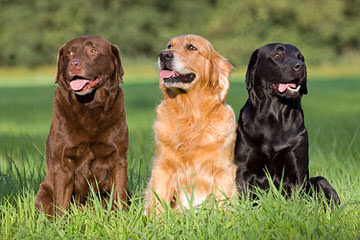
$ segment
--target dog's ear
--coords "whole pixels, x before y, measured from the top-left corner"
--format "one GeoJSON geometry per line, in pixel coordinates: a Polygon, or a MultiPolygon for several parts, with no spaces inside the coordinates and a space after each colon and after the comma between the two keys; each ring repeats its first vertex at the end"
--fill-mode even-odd
{"type": "Polygon", "coordinates": [[[246,74],[246,80],[245,78],[246,86],[247,90],[249,90],[253,87],[254,83],[254,80],[256,68],[258,57],[258,49],[256,49],[252,54],[250,58],[246,74]]]}
{"type": "Polygon", "coordinates": [[[62,72],[63,65],[62,67],[63,63],[63,56],[64,48],[66,44],[65,44],[61,46],[58,51],[57,56],[56,74],[55,84],[59,83],[60,79],[61,78],[62,78],[61,72],[62,74],[63,70],[62,72]]]}
{"type": "Polygon", "coordinates": [[[231,71],[233,67],[229,61],[223,57],[213,50],[214,51],[211,57],[211,61],[213,73],[212,76],[212,80],[210,81],[211,87],[217,91],[219,95],[219,101],[224,102],[229,89],[229,84],[230,86],[229,79],[230,71],[231,71]]]}
{"type": "Polygon", "coordinates": [[[115,58],[115,79],[118,79],[120,83],[124,83],[123,78],[124,72],[121,61],[120,57],[120,53],[119,49],[116,45],[112,44],[111,45],[111,49],[112,53],[115,58]]]}
{"type": "Polygon", "coordinates": [[[307,85],[307,77],[305,77],[305,81],[304,84],[302,84],[299,91],[301,92],[299,93],[305,95],[308,94],[307,85]]]}
{"type": "MultiPolygon", "coordinates": [[[[300,94],[302,94],[306,95],[308,93],[307,86],[307,70],[305,65],[305,78],[304,78],[305,80],[303,84],[301,86],[299,92],[300,90],[300,94]]],[[[305,60],[304,61],[305,63],[305,60]]]]}

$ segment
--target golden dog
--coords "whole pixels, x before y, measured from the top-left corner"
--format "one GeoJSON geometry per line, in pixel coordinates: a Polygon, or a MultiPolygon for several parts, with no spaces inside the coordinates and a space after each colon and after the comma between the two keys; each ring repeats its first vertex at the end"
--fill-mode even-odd
{"type": "Polygon", "coordinates": [[[158,62],[160,71],[160,86],[164,99],[156,109],[157,116],[154,124],[156,147],[152,175],[148,187],[145,192],[145,206],[147,213],[154,209],[159,212],[164,210],[159,203],[158,198],[175,208],[181,205],[187,208],[191,205],[195,206],[201,204],[211,193],[219,200],[227,199],[236,193],[235,181],[235,172],[236,168],[233,162],[234,146],[236,127],[235,115],[231,107],[224,102],[229,88],[229,75],[232,65],[224,58],[218,54],[207,40],[197,35],[182,35],[171,40],[164,51],[160,53],[158,62]]]}

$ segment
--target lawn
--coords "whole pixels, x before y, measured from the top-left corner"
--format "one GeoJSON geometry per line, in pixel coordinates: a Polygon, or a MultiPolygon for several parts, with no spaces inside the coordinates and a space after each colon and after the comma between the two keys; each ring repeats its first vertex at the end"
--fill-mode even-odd
{"type": "MultiPolygon", "coordinates": [[[[254,201],[244,200],[236,201],[226,209],[204,206],[199,209],[191,209],[180,213],[169,210],[162,215],[147,217],[143,215],[143,203],[142,194],[151,170],[154,138],[152,128],[152,124],[155,118],[154,109],[161,100],[161,95],[156,78],[147,78],[137,82],[135,78],[123,84],[127,113],[127,122],[130,130],[129,169],[129,186],[134,195],[129,211],[113,211],[100,207],[99,200],[95,194],[87,207],[72,206],[65,216],[54,222],[48,221],[43,214],[37,215],[34,208],[35,195],[45,173],[44,147],[51,119],[53,95],[56,86],[49,84],[36,84],[36,76],[21,79],[21,84],[5,84],[0,78],[0,235],[4,239],[20,239],[24,238],[37,239],[149,239],[360,239],[360,80],[358,76],[349,76],[341,78],[319,77],[308,79],[309,94],[303,97],[302,103],[305,114],[305,122],[309,133],[310,149],[310,176],[321,175],[327,178],[339,194],[343,205],[339,208],[331,210],[321,199],[315,200],[306,196],[297,195],[290,199],[285,199],[274,189],[268,192],[258,191],[259,199],[254,201]]],[[[227,101],[234,109],[237,116],[247,97],[242,77],[237,76],[231,80],[231,86],[227,101]]]]}

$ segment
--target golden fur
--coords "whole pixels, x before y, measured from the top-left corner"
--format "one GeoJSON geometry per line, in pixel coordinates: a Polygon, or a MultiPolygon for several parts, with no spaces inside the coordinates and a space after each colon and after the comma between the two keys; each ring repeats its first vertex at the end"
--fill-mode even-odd
{"type": "Polygon", "coordinates": [[[190,203],[195,206],[201,203],[212,193],[219,200],[226,199],[237,193],[234,181],[236,168],[233,162],[233,158],[236,124],[235,116],[231,107],[224,102],[229,86],[229,75],[232,65],[224,58],[218,54],[207,40],[199,36],[193,35],[183,35],[172,39],[169,43],[172,49],[166,49],[174,54],[174,71],[192,72],[196,74],[195,80],[190,83],[179,83],[168,87],[160,77],[160,86],[164,99],[156,109],[157,116],[154,125],[156,146],[156,150],[154,158],[152,175],[145,193],[146,201],[145,207],[149,212],[155,208],[159,212],[163,210],[154,192],[164,201],[174,207],[181,205],[188,208],[190,203]],[[185,47],[191,44],[196,47],[197,51],[190,51],[185,47]],[[192,197],[193,201],[188,201],[192,197]]]}

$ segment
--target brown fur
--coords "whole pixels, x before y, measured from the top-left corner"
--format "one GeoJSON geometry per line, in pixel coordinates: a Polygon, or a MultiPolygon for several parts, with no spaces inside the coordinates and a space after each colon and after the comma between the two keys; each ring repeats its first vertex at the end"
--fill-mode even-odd
{"type": "Polygon", "coordinates": [[[175,207],[181,204],[187,208],[189,204],[186,198],[190,198],[193,191],[193,205],[197,205],[206,199],[211,193],[219,200],[235,195],[236,190],[234,182],[235,174],[235,166],[233,162],[233,156],[236,125],[234,113],[231,107],[224,102],[229,86],[229,74],[232,67],[230,63],[216,52],[208,41],[197,35],[185,35],[174,38],[170,41],[171,49],[165,50],[173,53],[176,60],[182,63],[184,67],[196,74],[196,79],[187,86],[186,90],[177,88],[167,88],[160,77],[160,86],[164,99],[156,109],[157,116],[154,124],[156,147],[152,175],[146,193],[146,209],[150,211],[157,206],[159,211],[163,211],[154,193],[161,199],[175,207]],[[190,51],[185,47],[189,44],[194,45],[198,51],[190,51]]]}
{"type": "Polygon", "coordinates": [[[127,164],[128,130],[125,118],[124,98],[122,90],[118,84],[123,81],[123,71],[118,48],[101,37],[93,36],[75,38],[61,47],[58,53],[57,73],[56,82],[58,86],[55,92],[52,120],[46,146],[46,176],[37,194],[35,204],[37,209],[44,211],[50,215],[63,214],[62,210],[67,210],[72,197],[79,203],[83,203],[89,193],[89,183],[96,188],[95,179],[97,183],[99,192],[105,196],[113,190],[115,199],[120,202],[126,201],[127,179],[127,164]],[[74,75],[80,75],[90,78],[101,76],[101,82],[97,85],[97,89],[91,93],[84,96],[79,96],[74,93],[69,84],[74,75]],[[70,61],[79,61],[82,66],[75,70],[70,67],[70,61]],[[97,56],[90,56],[88,51],[93,48],[98,50],[97,56]],[[73,52],[73,56],[68,56],[69,49],[73,52]]]}

